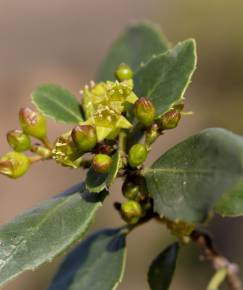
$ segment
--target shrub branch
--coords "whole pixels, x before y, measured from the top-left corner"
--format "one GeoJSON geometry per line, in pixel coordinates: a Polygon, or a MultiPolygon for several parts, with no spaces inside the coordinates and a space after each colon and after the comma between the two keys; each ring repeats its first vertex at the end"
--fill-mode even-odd
{"type": "Polygon", "coordinates": [[[242,283],[239,276],[239,268],[237,264],[231,262],[225,257],[218,253],[214,246],[213,241],[210,235],[204,231],[194,230],[191,235],[192,240],[203,250],[204,254],[203,256],[205,260],[209,261],[216,272],[216,273],[220,271],[218,270],[224,269],[228,270],[227,271],[225,281],[227,285],[229,290],[243,290],[243,288],[242,283]]]}

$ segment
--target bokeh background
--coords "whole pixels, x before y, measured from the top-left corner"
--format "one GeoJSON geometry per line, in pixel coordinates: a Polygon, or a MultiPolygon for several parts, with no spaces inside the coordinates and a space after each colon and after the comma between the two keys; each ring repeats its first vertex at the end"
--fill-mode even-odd
{"type": "MultiPolygon", "coordinates": [[[[186,109],[195,111],[194,116],[184,118],[177,129],[168,133],[154,146],[155,150],[148,163],[177,142],[199,130],[208,127],[224,127],[240,134],[243,134],[243,17],[243,2],[239,0],[131,0],[116,1],[112,0],[41,0],[0,0],[0,149],[1,155],[9,149],[5,137],[5,131],[18,127],[18,112],[19,108],[30,104],[30,93],[39,84],[49,82],[61,84],[78,96],[79,89],[94,76],[102,59],[112,42],[127,24],[141,20],[150,20],[159,24],[172,43],[191,37],[196,38],[198,45],[198,68],[190,88],[186,93],[187,99],[186,109]]],[[[80,172],[62,168],[51,162],[45,162],[34,166],[28,174],[19,180],[13,181],[0,176],[0,223],[6,222],[24,210],[31,207],[77,182],[85,176],[80,172]]],[[[146,271],[153,257],[173,239],[161,225],[150,223],[132,234],[128,242],[128,254],[127,267],[124,280],[118,290],[149,290],[146,281],[146,271]]],[[[186,290],[205,289],[212,271],[207,264],[199,261],[199,252],[193,247],[185,247],[180,256],[172,290],[186,290]]],[[[243,264],[242,239],[242,222],[240,218],[229,220],[215,217],[210,226],[218,248],[234,261],[243,264]]],[[[28,272],[7,285],[3,290],[44,290],[56,269],[59,259],[45,266],[34,272],[28,272]]],[[[121,225],[121,221],[112,207],[112,201],[120,199],[119,186],[115,185],[109,198],[99,213],[93,228],[121,225]]],[[[66,128],[50,121],[49,125],[50,135],[52,139],[66,128]]]]}

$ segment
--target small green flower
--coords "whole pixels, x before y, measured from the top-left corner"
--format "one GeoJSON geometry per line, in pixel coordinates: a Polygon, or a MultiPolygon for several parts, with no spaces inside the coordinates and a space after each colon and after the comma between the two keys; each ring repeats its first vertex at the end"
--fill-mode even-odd
{"type": "Polygon", "coordinates": [[[122,115],[111,109],[107,106],[108,107],[100,107],[100,108],[90,119],[83,123],[84,124],[92,125],[96,128],[97,140],[99,142],[103,141],[105,139],[113,139],[117,137],[120,131],[120,129],[128,129],[132,127],[132,124],[122,115]]]}
{"type": "Polygon", "coordinates": [[[108,139],[112,139],[116,138],[119,133],[120,129],[128,129],[132,127],[132,124],[122,115],[127,108],[128,104],[132,104],[136,102],[137,98],[133,91],[133,80],[127,80],[119,83],[118,81],[114,82],[109,81],[105,83],[92,84],[90,88],[86,86],[83,92],[83,107],[85,112],[86,120],[83,124],[92,125],[96,127],[97,138],[98,142],[102,142],[105,138],[108,139]]]}
{"type": "Polygon", "coordinates": [[[128,160],[130,166],[132,167],[136,167],[142,164],[143,164],[147,157],[148,153],[145,146],[141,144],[134,144],[129,151],[128,160]]]}
{"type": "Polygon", "coordinates": [[[132,79],[134,74],[132,70],[127,64],[123,63],[119,65],[115,73],[116,78],[120,81],[129,80],[127,79],[132,79]]]}
{"type": "Polygon", "coordinates": [[[38,139],[44,139],[46,136],[47,130],[47,126],[45,117],[40,113],[32,110],[33,109],[28,108],[24,108],[20,110],[19,114],[19,118],[20,124],[25,134],[32,136],[38,139]]]}
{"type": "Polygon", "coordinates": [[[81,160],[81,156],[82,154],[74,143],[71,137],[71,132],[67,132],[58,138],[55,143],[52,152],[52,156],[55,161],[60,164],[64,166],[75,168],[78,168],[80,164],[81,160]]]}
{"type": "Polygon", "coordinates": [[[20,130],[12,130],[7,133],[7,140],[9,144],[14,150],[18,152],[22,152],[30,149],[31,147],[31,141],[29,136],[24,133],[20,130]]]}
{"type": "Polygon", "coordinates": [[[9,152],[0,158],[0,173],[5,175],[11,178],[17,178],[23,176],[28,170],[30,165],[30,161],[28,157],[22,153],[13,151],[9,152]]]}

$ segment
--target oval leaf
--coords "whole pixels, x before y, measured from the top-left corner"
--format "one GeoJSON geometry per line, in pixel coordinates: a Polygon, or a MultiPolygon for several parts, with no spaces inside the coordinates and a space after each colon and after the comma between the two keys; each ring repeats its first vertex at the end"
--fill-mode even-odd
{"type": "Polygon", "coordinates": [[[33,270],[44,262],[49,261],[67,249],[74,243],[81,239],[84,234],[87,230],[98,208],[102,205],[102,201],[106,193],[97,196],[84,190],[84,185],[83,183],[74,187],[60,195],[17,217],[6,225],[1,226],[0,231],[0,286],[4,285],[7,281],[17,276],[26,270],[33,270]]]}
{"type": "Polygon", "coordinates": [[[240,182],[237,183],[235,187],[228,192],[224,193],[217,203],[214,209],[216,212],[222,216],[227,217],[235,217],[243,215],[243,181],[241,178],[240,182]]]}
{"type": "Polygon", "coordinates": [[[190,82],[193,73],[196,67],[196,49],[195,40],[190,39],[176,45],[176,47],[171,50],[151,59],[148,63],[139,69],[135,75],[134,79],[135,85],[135,93],[139,96],[144,96],[151,100],[156,108],[157,114],[159,116],[166,112],[175,104],[182,100],[184,93],[190,82]]]}
{"type": "Polygon", "coordinates": [[[123,276],[126,252],[125,241],[126,235],[119,229],[104,229],[93,234],[84,241],[75,249],[71,253],[64,261],[50,286],[47,290],[85,290],[89,289],[96,290],[115,290],[121,281],[123,276]]]}
{"type": "Polygon", "coordinates": [[[117,151],[112,157],[112,164],[110,169],[108,173],[104,174],[98,173],[91,167],[88,172],[87,175],[85,183],[88,190],[94,192],[100,192],[106,188],[110,187],[110,186],[116,177],[117,173],[118,173],[121,159],[121,155],[119,150],[117,150],[117,151]]]}
{"type": "Polygon", "coordinates": [[[138,24],[130,26],[123,33],[115,42],[108,53],[102,65],[98,74],[97,80],[99,81],[114,80],[114,75],[115,71],[119,64],[126,63],[130,65],[135,72],[139,66],[142,62],[146,62],[153,56],[164,52],[168,50],[168,45],[167,41],[160,31],[158,27],[152,24],[146,23],[138,23],[138,24]]]}
{"type": "Polygon", "coordinates": [[[175,270],[179,247],[178,243],[174,243],[168,247],[156,257],[156,258],[152,263],[149,269],[148,276],[148,280],[151,290],[168,290],[175,270]]]}
{"type": "Polygon", "coordinates": [[[41,112],[46,116],[60,122],[67,123],[78,123],[83,121],[81,110],[81,106],[77,99],[68,91],[60,86],[52,84],[46,84],[38,87],[32,94],[32,102],[38,109],[41,112]]]}
{"type": "Polygon", "coordinates": [[[171,219],[178,219],[193,223],[198,223],[203,222],[214,205],[223,193],[230,190],[241,178],[243,174],[243,138],[228,131],[223,129],[207,129],[193,136],[172,148],[158,159],[150,169],[145,170],[145,177],[148,189],[154,199],[154,207],[156,212],[171,219]]]}

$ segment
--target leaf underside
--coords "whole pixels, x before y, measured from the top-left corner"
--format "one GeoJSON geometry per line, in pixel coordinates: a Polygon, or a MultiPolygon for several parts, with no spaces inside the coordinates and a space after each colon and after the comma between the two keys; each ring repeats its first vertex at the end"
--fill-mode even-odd
{"type": "Polygon", "coordinates": [[[226,130],[214,128],[205,130],[195,135],[175,146],[157,160],[150,169],[145,170],[145,177],[148,189],[154,200],[154,210],[162,216],[165,216],[171,219],[178,219],[193,223],[198,223],[202,222],[206,219],[209,212],[224,192],[230,191],[240,180],[243,174],[243,138],[226,130]]]}
{"type": "Polygon", "coordinates": [[[149,23],[139,23],[134,25],[129,26],[115,42],[108,53],[98,72],[97,81],[114,80],[114,73],[119,64],[123,63],[127,63],[135,72],[141,64],[146,62],[153,56],[164,52],[168,50],[169,46],[167,41],[160,31],[158,27],[149,23]]]}
{"type": "Polygon", "coordinates": [[[168,247],[158,255],[152,263],[149,269],[148,276],[148,280],[150,287],[151,290],[168,290],[175,271],[177,258],[179,249],[179,247],[178,243],[174,243],[168,247]]]}
{"type": "Polygon", "coordinates": [[[104,229],[95,233],[90,236],[79,245],[67,256],[49,287],[48,290],[85,290],[89,289],[96,290],[114,290],[122,280],[126,255],[125,234],[122,233],[121,229],[104,229]]]}
{"type": "Polygon", "coordinates": [[[37,107],[39,111],[43,113],[46,116],[55,120],[59,122],[68,123],[78,123],[83,121],[80,104],[76,98],[68,91],[60,86],[53,84],[46,84],[38,87],[31,95],[33,104],[37,107]]]}
{"type": "Polygon", "coordinates": [[[45,262],[49,262],[58,255],[62,253],[75,243],[80,240],[87,230],[92,221],[96,211],[100,207],[105,196],[106,192],[98,196],[95,194],[87,192],[84,188],[84,184],[82,183],[38,206],[17,217],[5,225],[1,226],[0,231],[0,286],[4,285],[7,281],[19,275],[26,270],[33,270],[45,262]]]}

